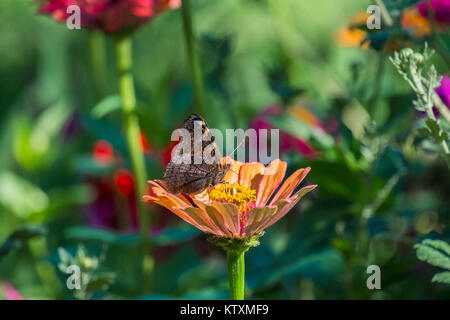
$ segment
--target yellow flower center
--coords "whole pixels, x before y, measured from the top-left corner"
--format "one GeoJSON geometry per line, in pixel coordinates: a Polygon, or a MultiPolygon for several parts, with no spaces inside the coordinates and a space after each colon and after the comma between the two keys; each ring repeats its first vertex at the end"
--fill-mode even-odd
{"type": "Polygon", "coordinates": [[[254,190],[239,184],[231,184],[233,185],[225,184],[221,184],[210,191],[210,199],[216,201],[232,203],[238,206],[241,212],[244,212],[248,210],[248,203],[256,200],[256,191],[254,190]]]}

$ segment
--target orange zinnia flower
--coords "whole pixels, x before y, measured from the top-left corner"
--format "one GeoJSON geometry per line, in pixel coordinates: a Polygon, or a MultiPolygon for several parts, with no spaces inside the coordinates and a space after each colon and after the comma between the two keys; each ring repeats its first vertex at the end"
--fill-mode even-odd
{"type": "Polygon", "coordinates": [[[407,29],[412,29],[413,35],[417,37],[421,37],[426,36],[431,34],[431,27],[427,18],[423,17],[418,11],[416,7],[412,8],[404,11],[401,18],[402,26],[407,29]]]}
{"type": "Polygon", "coordinates": [[[342,46],[359,47],[366,49],[369,47],[370,43],[366,38],[367,32],[361,28],[366,25],[366,21],[370,16],[370,14],[363,12],[358,12],[352,19],[350,25],[347,27],[339,29],[334,35],[334,39],[336,43],[342,46]]]}
{"type": "Polygon", "coordinates": [[[305,194],[314,189],[317,185],[308,185],[293,193],[310,170],[310,168],[299,169],[288,178],[277,191],[286,173],[287,163],[278,159],[273,161],[266,167],[260,163],[242,163],[225,157],[223,161],[231,161],[231,168],[227,173],[224,179],[224,183],[215,186],[208,194],[208,190],[196,195],[175,195],[169,192],[160,180],[149,181],[149,194],[144,196],[144,200],[156,203],[168,209],[190,224],[205,232],[219,237],[232,238],[247,238],[258,234],[285,216],[300,200],[305,194]]]}

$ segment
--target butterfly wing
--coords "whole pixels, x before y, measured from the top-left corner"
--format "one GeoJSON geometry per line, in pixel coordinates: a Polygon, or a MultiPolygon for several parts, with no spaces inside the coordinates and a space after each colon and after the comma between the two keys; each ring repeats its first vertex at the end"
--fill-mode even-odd
{"type": "Polygon", "coordinates": [[[170,162],[166,169],[163,179],[169,191],[175,194],[182,193],[195,193],[203,190],[213,182],[214,178],[214,174],[219,166],[216,164],[210,165],[203,163],[199,165],[191,164],[175,164],[174,162],[170,162]]]}
{"type": "Polygon", "coordinates": [[[168,189],[174,194],[183,193],[196,193],[202,191],[208,186],[217,184],[217,181],[220,176],[223,178],[223,168],[219,163],[220,157],[220,153],[212,135],[204,119],[200,115],[192,114],[184,123],[183,128],[189,131],[191,143],[191,162],[188,164],[178,160],[184,155],[180,154],[174,154],[166,169],[163,179],[168,189]],[[197,125],[201,125],[201,134],[196,138],[202,140],[196,142],[202,146],[202,156],[205,149],[211,146],[210,153],[214,160],[211,164],[203,162],[199,164],[194,163],[194,146],[195,138],[194,131],[197,125]]]}

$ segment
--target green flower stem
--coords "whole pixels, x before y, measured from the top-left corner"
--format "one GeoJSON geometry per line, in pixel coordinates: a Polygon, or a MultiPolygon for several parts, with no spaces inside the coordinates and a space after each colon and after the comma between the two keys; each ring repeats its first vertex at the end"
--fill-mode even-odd
{"type": "Polygon", "coordinates": [[[244,300],[245,278],[245,258],[244,260],[245,251],[241,251],[229,250],[227,253],[227,261],[229,281],[230,291],[230,300],[244,300]]]}
{"type": "Polygon", "coordinates": [[[182,0],[182,12],[184,32],[188,56],[194,88],[195,100],[196,105],[194,109],[199,113],[203,114],[205,107],[204,89],[203,86],[202,74],[200,65],[196,49],[192,18],[191,0],[182,0]]]}
{"type": "Polygon", "coordinates": [[[91,64],[92,76],[94,86],[95,96],[96,102],[103,98],[107,95],[107,72],[106,57],[105,42],[105,38],[104,34],[98,31],[89,31],[89,47],[91,64]]]}
{"type": "Polygon", "coordinates": [[[224,249],[227,253],[227,261],[229,281],[230,291],[230,298],[233,300],[244,300],[245,282],[245,266],[244,253],[251,247],[255,247],[259,245],[259,239],[265,232],[261,232],[244,238],[230,237],[230,238],[211,235],[208,237],[208,241],[224,249]]]}
{"type": "Polygon", "coordinates": [[[120,95],[122,100],[122,106],[125,122],[126,137],[137,187],[137,201],[139,209],[139,225],[141,236],[141,241],[144,252],[143,257],[143,272],[146,279],[144,286],[150,285],[152,269],[153,269],[153,261],[149,253],[151,248],[148,239],[148,234],[150,227],[150,216],[140,198],[145,192],[147,176],[142,147],[140,141],[140,128],[137,114],[136,113],[136,101],[133,76],[131,71],[132,67],[132,41],[130,35],[120,35],[115,38],[115,43],[118,78],[120,95]]]}

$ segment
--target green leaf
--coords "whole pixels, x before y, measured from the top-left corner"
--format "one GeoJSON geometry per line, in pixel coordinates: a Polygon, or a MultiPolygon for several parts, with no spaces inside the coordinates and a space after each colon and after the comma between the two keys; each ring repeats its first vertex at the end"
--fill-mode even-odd
{"type": "Polygon", "coordinates": [[[441,240],[426,239],[422,241],[422,244],[430,246],[442,251],[448,255],[450,256],[450,245],[447,243],[441,240]]]}
{"type": "Polygon", "coordinates": [[[435,274],[433,278],[432,277],[432,282],[445,283],[450,284],[450,272],[443,272],[435,274]]]}
{"type": "Polygon", "coordinates": [[[14,119],[13,130],[13,152],[15,159],[20,166],[29,170],[34,170],[40,167],[45,163],[48,153],[50,145],[50,137],[43,131],[33,127],[31,121],[27,118],[23,116],[14,119]]]}
{"type": "MultiPolygon", "coordinates": [[[[416,244],[415,247],[417,250],[417,256],[419,260],[425,261],[431,264],[431,265],[439,267],[450,270],[450,257],[446,255],[441,251],[439,251],[442,245],[439,241],[438,247],[431,247],[430,242],[425,240],[420,244],[416,244]]],[[[436,242],[432,242],[432,246],[436,244],[436,242]]],[[[433,240],[436,241],[438,240],[433,240]]]]}
{"type": "Polygon", "coordinates": [[[421,136],[432,137],[432,133],[428,128],[422,127],[417,130],[418,132],[421,136]]]}
{"type": "Polygon", "coordinates": [[[121,108],[121,99],[119,95],[110,95],[112,96],[107,96],[94,106],[91,112],[92,117],[98,119],[99,119],[107,115],[112,112],[121,108]]]}
{"type": "Polygon", "coordinates": [[[72,262],[73,258],[68,251],[63,248],[64,247],[59,247],[57,250],[59,258],[60,258],[61,262],[65,264],[69,264],[72,262]]]}
{"type": "Polygon", "coordinates": [[[335,277],[342,272],[344,267],[343,256],[337,250],[331,249],[325,249],[321,251],[310,255],[298,257],[298,259],[279,265],[268,270],[252,276],[249,280],[249,284],[259,288],[263,287],[267,287],[272,285],[283,279],[294,276],[299,277],[304,277],[319,282],[331,284],[332,279],[336,279],[335,277]]]}
{"type": "Polygon", "coordinates": [[[85,174],[90,175],[88,174],[94,175],[109,174],[113,172],[115,168],[115,164],[102,164],[97,161],[91,156],[80,156],[75,158],[73,162],[74,170],[79,174],[85,174]]]}
{"type": "Polygon", "coordinates": [[[87,296],[90,296],[96,292],[106,290],[113,284],[116,277],[116,274],[111,272],[112,273],[105,273],[107,272],[94,276],[93,276],[88,283],[86,287],[86,292],[87,296]]]}
{"type": "Polygon", "coordinates": [[[443,141],[447,138],[447,135],[445,131],[444,133],[441,129],[439,125],[435,120],[431,119],[427,119],[426,122],[427,125],[430,130],[431,137],[432,137],[439,143],[443,141]]]}
{"type": "Polygon", "coordinates": [[[397,16],[405,9],[421,1],[422,0],[384,0],[384,3],[386,7],[390,14],[397,16]]]}
{"type": "Polygon", "coordinates": [[[100,242],[105,244],[122,245],[135,245],[139,243],[139,234],[118,234],[111,231],[101,229],[86,227],[72,227],[66,230],[65,235],[68,239],[72,240],[83,241],[89,241],[100,242]]]}
{"type": "MultiPolygon", "coordinates": [[[[92,241],[115,245],[137,245],[140,240],[140,235],[132,233],[126,234],[120,234],[110,231],[101,229],[86,227],[71,227],[66,232],[66,238],[73,239],[79,241],[92,241]]],[[[165,245],[174,244],[186,241],[200,234],[201,231],[193,227],[182,224],[177,226],[168,228],[158,235],[149,237],[149,241],[155,245],[165,245]]]]}
{"type": "Polygon", "coordinates": [[[35,237],[43,236],[46,232],[46,228],[41,226],[25,226],[21,228],[14,231],[2,245],[0,245],[0,261],[13,250],[21,248],[26,242],[28,240],[35,237]]]}
{"type": "Polygon", "coordinates": [[[198,229],[194,227],[184,224],[179,224],[179,225],[172,227],[167,228],[160,234],[151,238],[152,242],[157,245],[166,245],[180,243],[191,239],[203,233],[198,229]]]}
{"type": "Polygon", "coordinates": [[[0,172],[0,204],[2,205],[21,219],[26,219],[35,213],[37,213],[47,209],[49,205],[49,198],[45,192],[33,184],[11,172],[7,171],[0,172]]]}
{"type": "Polygon", "coordinates": [[[435,120],[431,119],[427,119],[426,122],[426,123],[428,127],[431,131],[433,134],[438,133],[439,133],[440,129],[439,125],[438,124],[435,120]]]}

